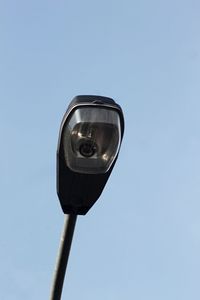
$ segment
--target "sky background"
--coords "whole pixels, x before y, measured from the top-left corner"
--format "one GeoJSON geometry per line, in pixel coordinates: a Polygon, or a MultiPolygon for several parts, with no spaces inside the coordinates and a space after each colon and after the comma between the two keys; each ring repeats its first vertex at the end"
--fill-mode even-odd
{"type": "Polygon", "coordinates": [[[200,116],[200,4],[198,0],[149,1],[79,0],[68,1],[60,0],[0,0],[0,135],[1,139],[0,160],[0,300],[48,300],[64,217],[56,193],[56,151],[59,128],[64,113],[71,99],[78,94],[94,94],[112,97],[122,106],[125,117],[125,133],[120,155],[101,197],[87,215],[78,217],[63,293],[63,299],[103,300],[190,300],[200,300],[200,116]]]}

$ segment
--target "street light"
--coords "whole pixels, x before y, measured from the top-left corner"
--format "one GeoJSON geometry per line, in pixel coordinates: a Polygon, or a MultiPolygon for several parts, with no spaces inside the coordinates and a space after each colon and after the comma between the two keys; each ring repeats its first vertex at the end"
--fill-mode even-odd
{"type": "Polygon", "coordinates": [[[61,296],[66,267],[68,259],[76,221],[77,215],[85,215],[100,196],[115,164],[119,151],[124,131],[124,120],[121,107],[110,98],[99,96],[93,96],[78,96],[73,99],[68,108],[62,120],[59,137],[57,153],[57,192],[63,212],[68,215],[65,222],[56,269],[55,271],[50,300],[59,300],[61,296]]]}

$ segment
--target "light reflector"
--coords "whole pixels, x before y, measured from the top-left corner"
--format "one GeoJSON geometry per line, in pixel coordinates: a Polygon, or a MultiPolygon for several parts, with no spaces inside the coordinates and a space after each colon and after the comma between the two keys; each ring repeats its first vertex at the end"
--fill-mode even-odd
{"type": "Polygon", "coordinates": [[[117,110],[106,107],[106,108],[95,106],[85,106],[83,107],[79,106],[70,114],[68,119],[64,128],[63,143],[65,160],[67,165],[72,171],[80,173],[93,174],[106,173],[110,168],[118,153],[121,140],[120,118],[117,110]]]}

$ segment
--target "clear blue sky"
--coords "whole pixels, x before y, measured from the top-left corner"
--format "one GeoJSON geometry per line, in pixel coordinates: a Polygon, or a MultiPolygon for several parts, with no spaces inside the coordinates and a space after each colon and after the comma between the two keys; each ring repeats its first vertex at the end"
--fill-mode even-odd
{"type": "Polygon", "coordinates": [[[126,129],[120,156],[101,198],[86,216],[78,218],[62,299],[105,300],[135,299],[140,300],[200,300],[200,123],[200,5],[198,0],[140,1],[79,0],[69,1],[60,0],[24,1],[0,0],[0,35],[1,39],[0,56],[0,134],[1,138],[0,173],[0,263],[0,300],[41,300],[48,299],[59,241],[64,218],[56,194],[55,158],[59,126],[68,103],[76,94],[97,94],[112,97],[121,105],[125,113],[126,129]]]}

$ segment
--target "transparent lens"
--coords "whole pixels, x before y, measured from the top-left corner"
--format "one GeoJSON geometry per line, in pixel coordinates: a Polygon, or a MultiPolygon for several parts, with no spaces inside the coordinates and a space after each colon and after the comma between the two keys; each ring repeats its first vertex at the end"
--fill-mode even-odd
{"type": "Polygon", "coordinates": [[[76,109],[73,113],[65,127],[64,132],[64,151],[66,163],[70,169],[76,172],[92,174],[103,173],[107,172],[112,164],[118,152],[121,138],[119,114],[114,110],[109,108],[105,109],[105,108],[94,107],[81,107],[76,109]]]}

